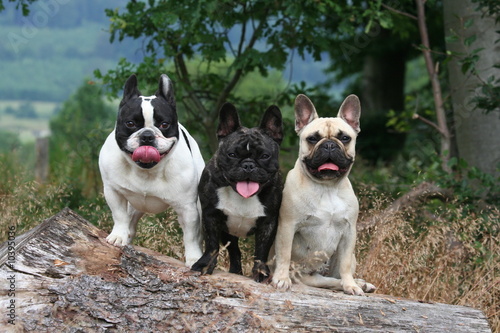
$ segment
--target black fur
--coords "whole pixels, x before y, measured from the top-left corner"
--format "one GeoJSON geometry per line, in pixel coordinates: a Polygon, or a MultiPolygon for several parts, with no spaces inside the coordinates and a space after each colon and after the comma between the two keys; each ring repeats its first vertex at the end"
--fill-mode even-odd
{"type": "MultiPolygon", "coordinates": [[[[132,134],[144,127],[145,122],[141,106],[142,102],[141,94],[137,87],[137,79],[136,75],[131,75],[125,84],[123,97],[120,103],[116,126],[115,136],[117,143],[121,150],[131,154],[132,152],[127,151],[125,147],[125,143],[132,134]]],[[[168,138],[173,137],[179,138],[178,116],[177,115],[173,87],[164,87],[162,78],[159,79],[159,88],[156,94],[157,98],[150,100],[154,110],[154,125],[160,129],[164,137],[168,138]],[[167,128],[159,128],[164,121],[171,125],[167,128]]],[[[145,142],[140,145],[152,145],[149,143],[145,142]]]]}
{"type": "Polygon", "coordinates": [[[236,182],[244,180],[254,181],[260,184],[260,189],[255,195],[265,208],[265,216],[259,217],[256,221],[255,227],[250,230],[247,236],[255,233],[255,242],[254,265],[252,271],[254,280],[261,282],[270,278],[270,270],[266,263],[270,249],[274,241],[276,235],[279,210],[281,203],[283,184],[279,168],[279,146],[283,137],[281,111],[275,106],[268,107],[259,127],[249,129],[241,126],[238,114],[234,106],[227,102],[221,109],[219,126],[217,133],[219,140],[219,149],[205,167],[199,185],[199,195],[202,208],[202,220],[205,233],[205,251],[202,257],[192,266],[192,270],[199,271],[203,273],[211,274],[216,266],[220,243],[225,245],[229,242],[228,250],[230,259],[230,273],[242,274],[241,253],[238,244],[239,237],[230,234],[227,225],[228,216],[221,210],[217,208],[219,201],[217,189],[229,186],[236,192],[236,182]]]}

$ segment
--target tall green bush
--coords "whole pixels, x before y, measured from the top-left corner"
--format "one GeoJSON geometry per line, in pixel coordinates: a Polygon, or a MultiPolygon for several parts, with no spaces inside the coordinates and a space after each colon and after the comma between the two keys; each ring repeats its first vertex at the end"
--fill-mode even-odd
{"type": "Polygon", "coordinates": [[[106,138],[113,128],[115,116],[113,108],[104,101],[99,87],[85,82],[63,105],[61,111],[50,121],[50,127],[52,134],[50,138],[50,172],[51,182],[58,184],[67,184],[72,190],[72,195],[68,204],[70,207],[78,205],[83,200],[98,196],[102,186],[98,166],[98,158],[100,149],[106,138]]]}

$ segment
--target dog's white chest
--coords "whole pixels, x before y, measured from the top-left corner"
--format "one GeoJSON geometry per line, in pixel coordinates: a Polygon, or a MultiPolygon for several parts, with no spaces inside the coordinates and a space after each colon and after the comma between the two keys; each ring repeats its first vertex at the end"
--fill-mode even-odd
{"type": "Polygon", "coordinates": [[[353,207],[349,207],[349,202],[340,197],[335,193],[323,193],[323,195],[314,198],[315,202],[304,214],[298,227],[298,232],[294,240],[293,253],[294,259],[299,260],[308,258],[318,251],[324,253],[327,257],[331,257],[336,250],[339,243],[342,237],[349,233],[350,228],[355,227],[355,218],[352,213],[353,207]]]}
{"type": "Polygon", "coordinates": [[[255,196],[245,199],[235,192],[230,186],[226,187],[220,188],[217,191],[219,201],[216,208],[221,210],[227,217],[227,225],[229,233],[234,236],[241,237],[246,237],[251,229],[256,226],[256,220],[260,217],[265,215],[265,207],[260,203],[259,199],[255,196]]]}
{"type": "Polygon", "coordinates": [[[325,194],[319,198],[319,203],[316,207],[315,211],[312,212],[312,214],[321,224],[330,225],[334,226],[339,224],[343,224],[346,219],[346,212],[348,208],[346,202],[339,197],[335,194],[325,194]]]}

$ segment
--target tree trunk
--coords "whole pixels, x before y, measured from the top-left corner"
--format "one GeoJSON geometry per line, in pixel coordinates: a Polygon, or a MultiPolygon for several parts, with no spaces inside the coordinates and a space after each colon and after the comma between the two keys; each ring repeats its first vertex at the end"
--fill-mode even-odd
{"type": "Polygon", "coordinates": [[[479,85],[493,75],[498,79],[500,78],[500,69],[492,67],[499,62],[500,44],[495,42],[499,39],[497,32],[498,28],[495,24],[495,18],[487,15],[482,16],[482,12],[475,10],[477,5],[468,0],[459,1],[453,0],[444,0],[444,20],[445,32],[447,36],[458,36],[458,40],[451,42],[447,41],[447,49],[454,53],[470,54],[474,49],[485,48],[477,54],[480,56],[475,66],[478,75],[462,72],[462,56],[454,56],[448,64],[451,97],[454,113],[454,122],[456,139],[459,156],[467,161],[469,165],[474,166],[485,172],[494,174],[500,162],[500,118],[498,109],[485,115],[484,110],[474,109],[474,105],[470,103],[471,98],[479,94],[479,85]],[[476,35],[476,40],[468,46],[467,38],[476,35]],[[467,21],[473,20],[472,26],[468,27],[467,21]]]}
{"type": "MultiPolygon", "coordinates": [[[[387,113],[390,109],[400,112],[405,109],[404,94],[404,87],[408,49],[404,47],[392,50],[388,50],[381,54],[376,55],[372,54],[367,54],[364,59],[361,93],[361,97],[363,101],[363,116],[374,117],[385,117],[387,113]]],[[[384,43],[384,39],[392,37],[390,35],[386,37],[379,37],[381,43],[384,43]]]]}
{"type": "Polygon", "coordinates": [[[292,291],[277,291],[269,285],[257,283],[243,276],[220,272],[210,276],[203,276],[193,273],[180,262],[147,249],[128,246],[120,249],[105,243],[106,234],[70,210],[66,209],[30,231],[15,238],[12,231],[8,241],[0,245],[0,275],[5,291],[0,299],[2,331],[17,332],[67,332],[202,332],[218,331],[235,332],[338,331],[343,332],[415,331],[490,332],[487,320],[482,312],[473,308],[434,303],[425,303],[383,295],[371,295],[367,297],[356,297],[321,289],[295,285],[292,291]]]}
{"type": "MultiPolygon", "coordinates": [[[[363,60],[363,67],[360,91],[360,97],[362,104],[361,130],[364,138],[370,138],[370,140],[359,140],[357,148],[364,159],[374,162],[381,160],[385,161],[390,160],[403,148],[406,136],[404,133],[399,133],[387,128],[387,114],[390,109],[399,112],[405,111],[405,103],[404,86],[406,70],[406,64],[409,47],[406,43],[394,43],[392,48],[385,47],[383,52],[376,52],[372,49],[367,50],[363,60]]],[[[380,28],[380,32],[370,43],[377,45],[385,45],[396,38],[387,30],[380,28]]]]}

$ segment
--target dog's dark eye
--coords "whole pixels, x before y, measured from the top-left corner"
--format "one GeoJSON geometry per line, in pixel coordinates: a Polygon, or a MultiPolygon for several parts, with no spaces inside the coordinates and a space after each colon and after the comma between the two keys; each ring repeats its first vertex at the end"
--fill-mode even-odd
{"type": "Polygon", "coordinates": [[[270,155],[268,154],[262,154],[260,157],[260,159],[264,159],[263,160],[271,158],[270,157],[270,155]]]}
{"type": "Polygon", "coordinates": [[[170,123],[166,122],[162,122],[159,127],[161,129],[166,129],[170,127],[170,123]]]}
{"type": "Polygon", "coordinates": [[[228,153],[227,155],[232,158],[236,158],[237,157],[235,153],[228,153]]]}
{"type": "Polygon", "coordinates": [[[131,128],[137,127],[136,126],[134,121],[126,121],[125,123],[126,127],[131,128]]]}
{"type": "Polygon", "coordinates": [[[309,143],[313,144],[316,144],[319,140],[316,136],[310,136],[306,139],[309,143]]]}
{"type": "Polygon", "coordinates": [[[351,137],[350,137],[346,135],[345,135],[341,137],[340,140],[343,143],[347,143],[351,141],[351,137]]]}

